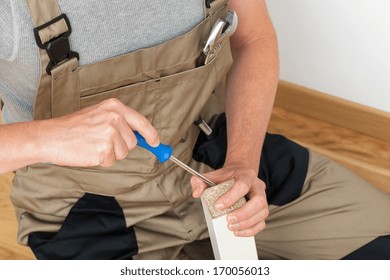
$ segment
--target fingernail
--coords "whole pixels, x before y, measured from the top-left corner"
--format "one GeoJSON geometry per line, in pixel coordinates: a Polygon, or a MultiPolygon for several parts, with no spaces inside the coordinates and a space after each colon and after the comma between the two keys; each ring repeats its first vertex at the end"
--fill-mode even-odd
{"type": "Polygon", "coordinates": [[[223,203],[219,203],[215,205],[215,209],[218,211],[221,211],[225,209],[225,207],[223,203]]]}
{"type": "Polygon", "coordinates": [[[230,230],[234,230],[239,228],[239,224],[237,223],[235,224],[229,224],[229,228],[230,230]]]}
{"type": "Polygon", "coordinates": [[[195,187],[195,188],[193,192],[193,196],[195,197],[199,197],[200,195],[200,187],[199,186],[195,187]]]}
{"type": "Polygon", "coordinates": [[[237,231],[233,233],[237,236],[243,236],[245,233],[245,231],[237,231]]]}
{"type": "Polygon", "coordinates": [[[153,143],[152,147],[158,147],[160,145],[160,141],[158,140],[157,140],[153,143]]]}
{"type": "Polygon", "coordinates": [[[227,217],[229,223],[231,224],[236,223],[237,223],[237,219],[236,216],[230,215],[228,215],[228,219],[227,217]]]}

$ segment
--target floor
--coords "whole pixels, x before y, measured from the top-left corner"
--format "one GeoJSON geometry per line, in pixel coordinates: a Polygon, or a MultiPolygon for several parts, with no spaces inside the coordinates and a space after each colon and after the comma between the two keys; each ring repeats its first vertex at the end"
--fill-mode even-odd
{"type": "MultiPolygon", "coordinates": [[[[390,143],[326,123],[275,107],[272,116],[268,130],[272,133],[280,133],[292,139],[305,146],[309,147],[334,159],[342,163],[359,174],[364,178],[379,188],[390,193],[390,143]]],[[[10,184],[12,179],[12,174],[0,176],[0,259],[35,259],[29,248],[17,244],[15,240],[17,228],[14,211],[9,199],[10,184]]]]}
{"type": "Polygon", "coordinates": [[[314,119],[276,107],[275,106],[269,126],[268,131],[281,134],[301,144],[325,155],[343,164],[379,188],[390,193],[390,142],[385,141],[314,119]]]}

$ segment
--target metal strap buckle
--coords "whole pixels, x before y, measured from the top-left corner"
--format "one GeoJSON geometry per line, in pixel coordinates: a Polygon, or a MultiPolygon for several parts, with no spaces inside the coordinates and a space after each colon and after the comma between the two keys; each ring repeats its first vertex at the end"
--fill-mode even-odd
{"type": "Polygon", "coordinates": [[[214,0],[206,0],[206,6],[207,8],[211,8],[211,2],[214,0]]]}
{"type": "Polygon", "coordinates": [[[50,59],[50,61],[46,68],[46,72],[51,76],[51,70],[60,63],[64,61],[75,57],[75,58],[79,59],[79,54],[70,50],[69,37],[71,33],[71,27],[68,19],[65,13],[40,26],[34,28],[34,34],[37,45],[42,49],[45,49],[50,59]],[[39,31],[63,19],[64,19],[69,30],[52,39],[48,42],[42,43],[39,33],[39,31]]]}

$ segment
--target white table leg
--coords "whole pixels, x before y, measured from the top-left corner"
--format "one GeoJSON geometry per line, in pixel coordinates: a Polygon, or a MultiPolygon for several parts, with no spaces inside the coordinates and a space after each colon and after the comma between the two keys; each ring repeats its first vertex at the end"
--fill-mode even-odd
{"type": "Polygon", "coordinates": [[[201,199],[206,220],[212,245],[215,259],[218,260],[257,260],[258,258],[255,241],[254,237],[236,237],[232,231],[228,229],[228,225],[226,217],[228,213],[242,206],[246,202],[244,198],[241,199],[231,207],[223,211],[216,211],[214,207],[215,201],[232,187],[234,183],[234,179],[215,186],[206,189],[202,195],[201,199]]]}

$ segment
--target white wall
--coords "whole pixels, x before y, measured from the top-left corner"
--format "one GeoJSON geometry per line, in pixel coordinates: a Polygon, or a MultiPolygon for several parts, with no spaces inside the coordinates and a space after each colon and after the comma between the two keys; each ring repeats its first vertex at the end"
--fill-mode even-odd
{"type": "Polygon", "coordinates": [[[278,35],[280,53],[281,79],[326,93],[385,111],[390,112],[390,0],[267,0],[267,5],[278,35]]]}

